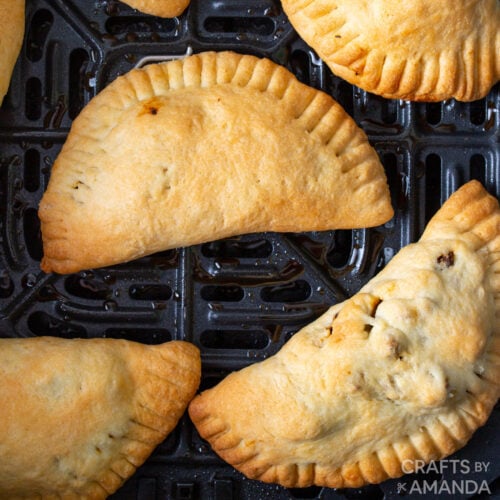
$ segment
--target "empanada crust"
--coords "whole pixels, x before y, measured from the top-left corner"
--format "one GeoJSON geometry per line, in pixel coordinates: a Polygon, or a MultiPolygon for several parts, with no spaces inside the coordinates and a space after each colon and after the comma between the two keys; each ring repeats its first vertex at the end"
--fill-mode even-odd
{"type": "Polygon", "coordinates": [[[158,251],[210,241],[243,233],[267,231],[298,231],[375,226],[387,222],[393,215],[384,169],[364,133],[330,96],[298,82],[288,70],[268,60],[229,52],[207,52],[180,60],[146,66],[117,79],[92,100],[75,121],[65,144],[53,167],[49,184],[41,202],[39,211],[44,251],[42,270],[66,273],[128,261],[158,251]]]}
{"type": "Polygon", "coordinates": [[[290,21],[300,35],[318,54],[336,75],[365,90],[385,97],[419,101],[441,101],[452,97],[464,102],[483,98],[500,78],[500,3],[496,0],[411,0],[402,4],[397,0],[283,0],[283,7],[290,21]]]}
{"type": "Polygon", "coordinates": [[[9,88],[12,73],[20,52],[22,46],[25,29],[25,0],[0,0],[0,21],[1,25],[0,40],[0,105],[3,100],[9,88]]]}
{"type": "Polygon", "coordinates": [[[153,346],[112,339],[70,340],[48,337],[31,339],[0,339],[0,498],[67,499],[104,499],[122,485],[175,427],[199,385],[201,366],[198,348],[186,342],[175,341],[153,346]]]}
{"type": "Polygon", "coordinates": [[[500,212],[497,200],[488,194],[478,182],[472,181],[453,194],[431,221],[419,242],[405,247],[355,296],[333,307],[317,320],[300,331],[273,357],[231,374],[216,386],[196,397],[190,404],[189,413],[200,434],[220,456],[249,477],[290,487],[305,487],[313,484],[330,487],[355,487],[400,476],[419,460],[439,460],[462,447],[478,427],[485,423],[500,393],[500,212]]]}
{"type": "Polygon", "coordinates": [[[120,0],[138,10],[147,14],[161,17],[170,18],[178,16],[182,14],[189,4],[191,0],[120,0]]]}

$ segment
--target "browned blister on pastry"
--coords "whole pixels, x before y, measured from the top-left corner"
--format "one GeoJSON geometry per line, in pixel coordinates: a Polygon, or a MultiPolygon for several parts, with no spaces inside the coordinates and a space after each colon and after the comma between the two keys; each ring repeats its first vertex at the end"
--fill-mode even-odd
{"type": "Polygon", "coordinates": [[[138,10],[147,14],[161,17],[170,18],[178,16],[186,9],[190,2],[190,0],[120,0],[138,10]]]}
{"type": "Polygon", "coordinates": [[[3,100],[8,90],[13,70],[20,52],[23,40],[25,29],[25,0],[0,0],[0,23],[1,27],[0,34],[0,105],[3,100]]]}
{"type": "Polygon", "coordinates": [[[175,427],[198,387],[201,367],[198,348],[186,342],[175,341],[153,346],[112,339],[70,340],[48,337],[33,339],[0,339],[0,498],[64,499],[104,499],[123,484],[175,427]]]}
{"type": "Polygon", "coordinates": [[[300,35],[318,54],[336,75],[365,90],[385,97],[421,101],[439,101],[452,98],[462,101],[471,101],[484,97],[500,77],[500,2],[496,0],[413,0],[402,3],[398,0],[283,0],[283,7],[290,21],[300,35]]]}
{"type": "Polygon", "coordinates": [[[229,52],[204,53],[181,60],[147,66],[117,79],[92,100],[75,121],[65,144],[52,169],[50,181],[39,209],[44,251],[43,270],[65,273],[127,261],[162,250],[210,241],[239,234],[266,231],[301,231],[374,226],[386,222],[393,214],[384,169],[364,133],[330,96],[298,82],[288,70],[268,60],[229,52]]]}
{"type": "Polygon", "coordinates": [[[293,487],[302,487],[314,484],[331,487],[355,487],[399,476],[425,461],[441,459],[463,446],[478,427],[484,424],[499,396],[500,366],[500,212],[497,200],[488,194],[478,182],[473,181],[459,189],[433,217],[419,242],[403,248],[379,274],[350,299],[334,306],[317,320],[294,335],[275,356],[231,374],[216,386],[196,397],[190,405],[189,413],[198,430],[220,456],[249,477],[293,487]]]}

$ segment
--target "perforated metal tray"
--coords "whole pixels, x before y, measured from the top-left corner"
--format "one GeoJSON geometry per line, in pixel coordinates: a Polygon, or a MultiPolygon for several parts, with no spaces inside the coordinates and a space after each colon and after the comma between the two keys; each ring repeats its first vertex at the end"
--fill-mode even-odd
{"type": "MultiPolygon", "coordinates": [[[[11,88],[0,111],[0,336],[13,337],[52,335],[63,337],[116,337],[151,343],[183,338],[201,347],[203,362],[202,389],[213,385],[230,372],[274,354],[292,334],[319,316],[329,306],[355,293],[403,246],[417,239],[433,213],[458,186],[473,177],[483,182],[492,195],[500,194],[499,86],[483,100],[467,104],[451,101],[435,104],[417,104],[379,98],[352,86],[334,76],[292,29],[277,0],[194,0],[182,17],[167,20],[144,15],[114,0],[27,0],[26,40],[13,75],[11,88]],[[45,275],[39,267],[42,250],[37,209],[54,161],[74,119],[88,100],[117,76],[138,65],[167,56],[180,56],[188,51],[229,50],[265,56],[289,68],[301,81],[323,90],[338,100],[366,132],[385,165],[396,215],[389,223],[376,229],[299,234],[256,234],[164,252],[126,264],[67,276],[45,275]]],[[[487,482],[490,492],[499,496],[500,454],[498,443],[499,410],[495,409],[489,421],[454,458],[476,463],[490,463],[487,471],[459,474],[451,470],[415,475],[358,490],[336,490],[324,488],[289,489],[248,480],[214,455],[186,417],[144,465],[112,498],[117,499],[283,499],[392,498],[404,496],[435,497],[433,490],[425,490],[425,482],[458,481],[487,482]]],[[[472,487],[454,498],[473,497],[472,487]]]]}

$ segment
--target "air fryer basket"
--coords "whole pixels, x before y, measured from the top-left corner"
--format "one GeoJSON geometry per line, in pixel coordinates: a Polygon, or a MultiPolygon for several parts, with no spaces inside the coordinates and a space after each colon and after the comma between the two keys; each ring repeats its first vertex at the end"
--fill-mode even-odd
{"type": "MultiPolygon", "coordinates": [[[[418,104],[384,99],[367,93],[334,76],[290,26],[278,0],[193,0],[186,13],[175,19],[162,19],[142,14],[115,0],[27,0],[26,37],[8,94],[0,111],[0,336],[8,337],[51,335],[62,337],[117,337],[151,344],[181,338],[195,343],[202,351],[203,366],[202,389],[212,386],[230,372],[275,354],[289,337],[332,305],[350,296],[382,268],[401,247],[417,239],[431,216],[452,192],[468,179],[479,179],[494,196],[500,194],[499,85],[483,100],[467,104],[450,101],[434,104],[418,104]],[[383,226],[367,230],[248,235],[160,253],[127,264],[65,276],[47,275],[39,270],[42,249],[37,208],[50,174],[50,170],[74,119],[89,99],[120,74],[149,62],[206,50],[230,50],[267,57],[287,67],[301,80],[334,96],[366,132],[386,168],[396,217],[383,226]]],[[[451,457],[471,464],[472,472],[445,470],[415,474],[356,490],[336,490],[325,488],[288,489],[247,479],[219,459],[197,433],[187,416],[130,480],[112,498],[117,500],[140,499],[314,499],[391,498],[414,495],[435,498],[431,483],[459,481],[471,487],[452,498],[468,498],[478,491],[473,486],[485,481],[492,494],[500,494],[500,449],[497,443],[499,416],[498,405],[486,425],[478,430],[466,447],[451,457]],[[487,471],[475,471],[477,462],[489,464],[487,471]]]]}

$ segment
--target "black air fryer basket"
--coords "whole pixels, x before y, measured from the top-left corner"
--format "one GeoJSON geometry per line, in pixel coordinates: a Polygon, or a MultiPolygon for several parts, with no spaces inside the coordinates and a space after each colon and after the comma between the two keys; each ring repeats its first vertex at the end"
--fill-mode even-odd
{"type": "MultiPolygon", "coordinates": [[[[13,75],[11,86],[0,112],[0,336],[23,337],[50,335],[67,338],[115,337],[153,344],[179,338],[192,342],[202,350],[203,372],[201,390],[214,385],[229,373],[274,354],[298,330],[315,319],[330,306],[349,297],[381,269],[401,247],[418,239],[430,218],[452,192],[469,179],[479,179],[492,195],[500,195],[500,101],[498,84],[485,99],[465,104],[454,101],[432,104],[387,100],[367,93],[334,76],[290,26],[278,0],[194,0],[182,16],[170,20],[144,15],[115,0],[27,0],[25,42],[13,75]],[[150,62],[208,50],[230,50],[267,57],[291,70],[301,81],[331,94],[366,132],[385,166],[396,216],[384,226],[365,230],[249,235],[163,252],[127,264],[64,276],[43,274],[40,269],[42,249],[37,209],[49,178],[51,167],[67,135],[72,121],[91,98],[119,75],[150,62]]],[[[489,498],[476,487],[487,483],[490,494],[500,496],[500,448],[497,442],[500,414],[497,406],[486,425],[477,431],[467,446],[451,457],[471,466],[469,473],[451,467],[412,475],[356,490],[338,490],[323,488],[290,489],[249,480],[219,459],[198,435],[187,415],[140,469],[112,498],[117,500],[196,499],[334,499],[420,497],[489,498]],[[451,495],[431,485],[458,482],[464,490],[451,495]]]]}

